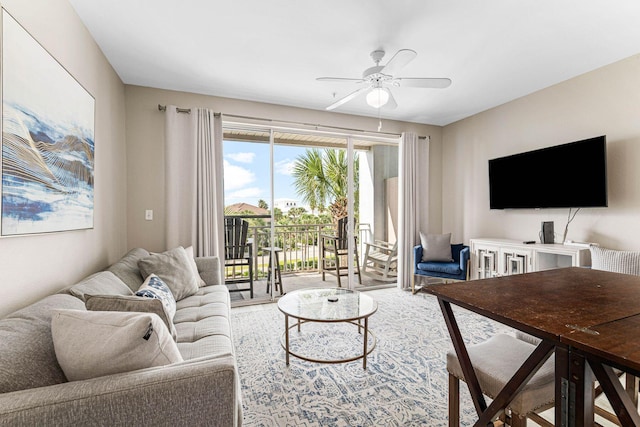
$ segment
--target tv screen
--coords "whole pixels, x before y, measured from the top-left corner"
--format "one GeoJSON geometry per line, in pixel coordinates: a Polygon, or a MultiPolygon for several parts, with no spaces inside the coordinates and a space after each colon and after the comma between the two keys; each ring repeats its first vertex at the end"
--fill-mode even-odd
{"type": "Polygon", "coordinates": [[[490,208],[494,209],[607,207],[606,135],[593,138],[489,160],[490,208]]]}

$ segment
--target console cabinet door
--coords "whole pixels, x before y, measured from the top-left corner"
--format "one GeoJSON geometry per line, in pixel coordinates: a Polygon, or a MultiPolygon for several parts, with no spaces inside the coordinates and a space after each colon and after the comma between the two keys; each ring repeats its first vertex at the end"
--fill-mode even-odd
{"type": "Polygon", "coordinates": [[[496,277],[499,273],[499,248],[490,246],[478,245],[473,248],[472,258],[474,258],[473,263],[473,278],[479,279],[496,277]]]}
{"type": "Polygon", "coordinates": [[[501,257],[501,275],[506,275],[521,274],[533,271],[533,253],[530,251],[506,248],[502,248],[500,251],[501,257]]]}

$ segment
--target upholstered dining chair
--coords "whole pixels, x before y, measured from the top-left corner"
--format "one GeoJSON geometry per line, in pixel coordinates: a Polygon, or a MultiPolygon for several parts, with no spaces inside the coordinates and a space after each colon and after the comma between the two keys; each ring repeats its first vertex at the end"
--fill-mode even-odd
{"type": "Polygon", "coordinates": [[[594,269],[633,275],[640,275],[640,251],[631,251],[607,249],[596,245],[592,245],[589,247],[591,256],[591,268],[594,269]]]}
{"type": "MultiPolygon", "coordinates": [[[[494,399],[517,370],[531,354],[537,346],[505,334],[498,334],[481,343],[467,346],[467,350],[483,394],[494,399]]],[[[553,354],[540,368],[504,410],[502,421],[513,427],[526,427],[528,418],[544,427],[550,427],[554,425],[537,414],[553,407],[555,395],[554,368],[553,354]]],[[[464,375],[455,352],[451,349],[447,354],[447,370],[449,374],[449,427],[457,427],[460,422],[460,380],[464,381],[464,375]]]]}
{"type": "MultiPolygon", "coordinates": [[[[494,399],[514,374],[522,365],[535,349],[535,345],[505,334],[498,334],[481,343],[467,346],[467,350],[483,394],[494,399]]],[[[541,417],[539,413],[554,406],[555,387],[554,376],[554,361],[552,354],[504,410],[500,420],[512,427],[526,427],[528,418],[544,427],[553,427],[552,423],[541,417]]],[[[465,380],[461,366],[455,352],[451,349],[447,354],[447,370],[449,374],[449,427],[459,427],[459,380],[465,380]]]]}
{"type": "MultiPolygon", "coordinates": [[[[590,245],[591,267],[593,269],[613,272],[640,276],[640,251],[617,250],[605,248],[595,245],[590,245]]],[[[625,374],[625,389],[636,407],[638,406],[638,395],[640,388],[638,377],[629,374],[625,374]]],[[[598,406],[594,408],[596,413],[616,423],[618,418],[598,406]]],[[[622,371],[617,373],[622,376],[622,371]]],[[[596,389],[596,395],[600,392],[596,389]]]]}

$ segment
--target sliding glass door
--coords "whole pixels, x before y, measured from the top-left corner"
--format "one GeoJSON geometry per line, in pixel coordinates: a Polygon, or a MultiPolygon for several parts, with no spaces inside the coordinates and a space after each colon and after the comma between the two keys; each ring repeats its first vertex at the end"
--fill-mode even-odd
{"type": "MultiPolygon", "coordinates": [[[[389,284],[362,273],[366,244],[382,239],[394,241],[397,223],[387,202],[392,196],[387,187],[392,185],[394,172],[397,182],[397,145],[392,141],[367,140],[344,135],[278,129],[225,122],[224,134],[225,216],[239,217],[248,222],[252,267],[240,271],[232,264],[225,267],[225,277],[230,283],[240,275],[245,278],[251,273],[253,281],[253,297],[245,290],[232,293],[233,303],[237,305],[249,302],[271,301],[284,293],[306,287],[335,287],[358,288],[389,284]],[[388,160],[396,165],[387,165],[388,160]]],[[[229,285],[231,290],[236,286],[244,289],[247,284],[229,285]]]]}

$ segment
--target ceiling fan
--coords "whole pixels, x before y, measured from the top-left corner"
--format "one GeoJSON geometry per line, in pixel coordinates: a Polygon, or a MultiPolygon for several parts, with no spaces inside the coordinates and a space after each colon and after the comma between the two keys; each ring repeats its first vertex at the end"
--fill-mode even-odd
{"type": "Polygon", "coordinates": [[[391,109],[397,108],[397,104],[391,92],[389,87],[444,88],[450,86],[451,80],[447,78],[408,78],[394,77],[397,73],[417,56],[416,52],[410,49],[401,49],[392,57],[386,65],[379,65],[385,54],[384,50],[375,50],[370,54],[376,65],[365,70],[361,78],[320,77],[315,80],[327,82],[352,83],[363,84],[363,86],[328,106],[325,110],[332,110],[354,99],[358,96],[367,92],[366,100],[369,105],[375,108],[385,107],[391,109]]]}

